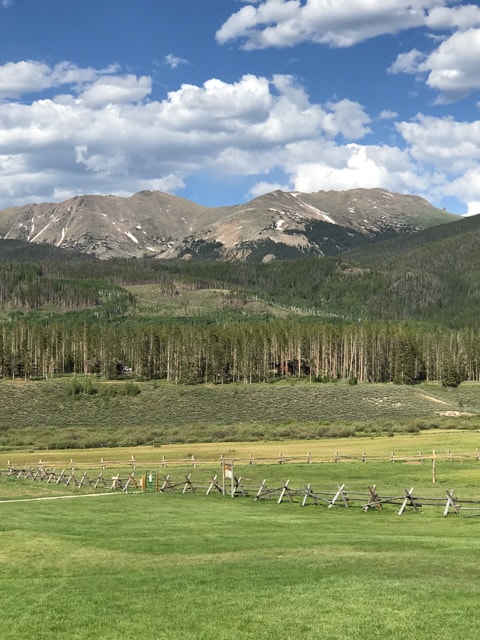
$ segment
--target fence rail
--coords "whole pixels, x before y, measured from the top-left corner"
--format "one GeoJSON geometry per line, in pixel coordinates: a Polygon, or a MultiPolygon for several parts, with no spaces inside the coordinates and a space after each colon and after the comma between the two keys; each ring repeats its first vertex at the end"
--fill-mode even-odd
{"type": "Polygon", "coordinates": [[[105,477],[103,471],[93,477],[85,470],[79,470],[74,467],[53,468],[40,464],[37,468],[33,467],[19,467],[9,464],[8,469],[4,471],[0,471],[0,475],[4,475],[21,479],[31,480],[35,482],[44,482],[48,484],[69,486],[79,488],[89,488],[95,491],[99,488],[105,489],[108,488],[112,491],[119,489],[126,493],[131,489],[142,490],[145,488],[145,484],[144,475],[137,479],[134,472],[126,473],[123,477],[118,473],[110,477],[105,477]]]}
{"type": "MultiPolygon", "coordinates": [[[[163,468],[179,466],[194,468],[198,466],[203,466],[221,463],[226,459],[234,461],[236,465],[304,464],[323,463],[362,462],[360,463],[377,462],[408,463],[412,464],[435,461],[458,462],[473,460],[480,461],[480,448],[470,452],[440,451],[409,453],[396,453],[392,451],[389,456],[374,454],[370,454],[366,451],[359,454],[337,451],[329,455],[312,455],[309,451],[302,455],[285,455],[280,452],[277,457],[257,456],[252,452],[248,457],[243,457],[232,455],[216,457],[200,457],[193,455],[182,458],[168,457],[164,455],[153,458],[143,458],[136,459],[135,455],[131,455],[130,459],[120,460],[109,460],[102,457],[96,462],[77,460],[71,458],[67,461],[52,456],[41,456],[38,461],[38,466],[59,467],[82,469],[119,469],[130,468],[134,469],[139,466],[146,468],[163,468]]],[[[7,468],[14,464],[8,459],[6,463],[7,468]]]]}
{"type": "Polygon", "coordinates": [[[175,480],[168,474],[164,474],[162,479],[158,471],[152,472],[136,477],[134,470],[122,476],[118,473],[108,478],[101,472],[94,477],[72,467],[59,469],[51,468],[41,465],[36,468],[30,467],[17,467],[10,465],[5,474],[20,479],[93,490],[109,488],[111,492],[119,491],[127,493],[131,490],[146,492],[149,488],[159,493],[203,493],[207,496],[214,493],[232,497],[253,497],[255,501],[274,500],[279,504],[286,501],[299,503],[304,507],[308,504],[323,505],[330,509],[340,505],[346,508],[359,507],[366,512],[373,510],[381,511],[387,505],[398,507],[398,516],[408,510],[418,512],[424,507],[443,507],[443,517],[453,513],[470,512],[463,517],[480,516],[480,499],[467,498],[463,500],[455,497],[453,489],[446,491],[444,495],[415,495],[413,487],[393,495],[380,493],[376,485],[368,486],[368,491],[348,491],[345,483],[337,485],[336,490],[327,489],[315,490],[310,482],[302,487],[291,487],[289,479],[276,486],[268,486],[265,479],[258,485],[245,484],[240,477],[221,475],[212,476],[208,482],[193,481],[191,473],[184,474],[184,478],[175,480]]]}

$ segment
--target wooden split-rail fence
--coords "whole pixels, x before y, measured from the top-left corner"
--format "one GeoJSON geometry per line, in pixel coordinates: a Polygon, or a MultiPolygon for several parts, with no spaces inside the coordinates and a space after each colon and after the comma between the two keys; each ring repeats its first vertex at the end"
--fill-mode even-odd
{"type": "Polygon", "coordinates": [[[414,488],[406,489],[399,495],[380,494],[375,485],[369,486],[367,492],[347,492],[345,484],[337,485],[336,491],[315,491],[310,483],[301,488],[292,488],[288,479],[279,486],[270,487],[264,479],[258,488],[252,485],[244,485],[241,477],[235,478],[231,489],[226,494],[223,482],[216,474],[207,485],[195,484],[191,478],[191,474],[186,474],[184,479],[180,481],[173,480],[169,475],[165,475],[158,488],[159,492],[171,492],[179,490],[183,493],[202,491],[207,495],[215,492],[233,497],[253,497],[255,501],[274,499],[278,505],[286,501],[293,502],[298,502],[303,506],[312,503],[316,505],[323,504],[329,509],[339,505],[348,508],[354,506],[360,507],[366,512],[373,510],[381,511],[385,505],[393,505],[398,507],[398,515],[402,515],[407,510],[418,512],[422,507],[437,506],[443,506],[443,515],[468,511],[477,511],[464,517],[480,516],[480,500],[467,499],[460,500],[454,496],[454,490],[447,490],[444,497],[419,496],[414,493],[414,488]]]}
{"type": "MultiPolygon", "coordinates": [[[[389,455],[370,454],[365,451],[359,454],[336,451],[332,454],[324,455],[320,453],[313,454],[309,451],[302,455],[285,455],[281,453],[274,457],[256,456],[252,453],[245,457],[235,456],[235,465],[298,464],[356,462],[383,462],[417,464],[434,461],[459,462],[473,460],[480,461],[480,449],[476,448],[474,452],[456,451],[448,450],[444,451],[420,452],[416,454],[391,451],[389,455]]],[[[84,462],[70,458],[69,462],[60,462],[52,458],[52,451],[46,460],[39,459],[38,466],[65,467],[80,469],[100,468],[103,472],[107,469],[130,468],[134,470],[139,466],[143,468],[162,468],[183,466],[194,468],[216,464],[218,459],[198,457],[193,454],[183,458],[171,457],[164,455],[151,459],[137,460],[134,454],[127,460],[108,460],[103,457],[96,463],[84,462]]],[[[222,465],[225,460],[225,456],[221,455],[219,459],[222,465]]],[[[7,465],[9,468],[12,464],[9,459],[7,465]]]]}
{"type": "Polygon", "coordinates": [[[64,468],[58,469],[40,465],[36,468],[32,467],[16,467],[9,463],[6,475],[38,482],[44,482],[48,484],[69,486],[79,488],[84,488],[88,487],[94,490],[99,488],[114,490],[120,490],[126,493],[130,490],[143,490],[145,483],[144,475],[137,479],[134,472],[126,473],[122,477],[120,473],[107,477],[101,472],[94,477],[85,470],[79,470],[74,467],[64,468]]]}
{"type": "Polygon", "coordinates": [[[454,496],[454,490],[446,490],[444,497],[416,495],[413,486],[396,495],[381,493],[375,485],[368,486],[368,491],[347,491],[346,484],[339,484],[334,491],[316,491],[309,482],[301,488],[292,487],[289,480],[282,481],[280,485],[268,486],[265,479],[257,486],[245,484],[240,477],[235,477],[227,483],[222,475],[213,475],[207,483],[193,481],[191,473],[185,474],[183,479],[175,480],[168,474],[161,477],[158,472],[148,472],[139,477],[135,477],[135,472],[118,473],[109,477],[103,471],[93,476],[85,470],[79,470],[74,467],[57,469],[41,465],[37,467],[19,467],[9,464],[6,475],[10,477],[73,487],[119,491],[126,493],[130,490],[145,491],[150,488],[160,493],[169,493],[173,492],[215,494],[227,495],[231,497],[252,497],[255,501],[274,500],[279,504],[287,501],[300,503],[304,507],[309,504],[324,505],[329,509],[339,506],[346,508],[359,507],[366,512],[373,510],[381,511],[387,505],[398,507],[398,516],[408,511],[418,512],[424,507],[443,507],[443,515],[463,513],[467,517],[480,516],[480,500],[470,499],[460,499],[454,496]]]}
{"type": "MultiPolygon", "coordinates": [[[[136,476],[137,460],[133,454],[127,463],[109,462],[102,457],[98,466],[98,472],[92,469],[91,463],[86,468],[70,459],[70,464],[48,465],[40,459],[37,467],[17,466],[8,460],[7,469],[0,474],[34,481],[79,488],[102,489],[127,493],[131,490],[142,491],[153,489],[161,493],[180,491],[184,493],[218,493],[235,497],[253,497],[256,501],[274,499],[280,504],[285,501],[299,502],[304,506],[310,503],[326,505],[328,509],[340,505],[345,507],[360,506],[365,511],[382,510],[385,505],[398,506],[398,514],[402,515],[407,510],[418,511],[423,507],[444,506],[444,514],[470,512],[466,517],[480,516],[480,500],[454,498],[454,490],[449,491],[442,497],[421,496],[415,495],[413,486],[396,495],[380,494],[375,485],[368,487],[368,492],[347,492],[345,483],[338,486],[336,491],[315,491],[310,483],[300,488],[291,488],[289,479],[279,486],[269,487],[264,479],[258,487],[245,484],[239,476],[226,483],[223,476],[213,475],[208,482],[202,484],[192,480],[192,473],[185,474],[183,479],[175,480],[169,475],[160,476],[159,471],[149,472],[136,476]]],[[[418,456],[406,456],[391,454],[388,460],[392,462],[420,463],[426,460],[433,462],[433,480],[435,484],[435,462],[439,459],[452,462],[468,459],[480,460],[480,454],[477,448],[474,455],[447,452],[440,454],[434,452],[425,455],[419,452],[418,456]]],[[[195,467],[206,464],[211,465],[212,461],[199,461],[192,455],[185,459],[166,460],[165,456],[153,463],[142,462],[142,467],[162,466],[165,473],[166,467],[179,465],[195,467]]],[[[354,461],[365,463],[370,460],[378,461],[387,459],[378,457],[369,457],[365,452],[360,456],[345,456],[336,452],[333,458],[323,460],[331,462],[354,461]]],[[[306,457],[284,457],[281,453],[274,461],[281,464],[297,462],[313,463],[313,458],[309,452],[306,457]]],[[[249,465],[271,463],[272,459],[257,459],[251,454],[247,460],[235,459],[236,464],[249,465]]],[[[220,461],[223,470],[226,460],[222,454],[220,461]]]]}

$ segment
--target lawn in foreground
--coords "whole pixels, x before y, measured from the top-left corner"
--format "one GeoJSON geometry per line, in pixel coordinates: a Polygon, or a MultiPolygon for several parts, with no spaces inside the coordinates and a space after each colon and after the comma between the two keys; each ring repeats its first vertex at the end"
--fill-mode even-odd
{"type": "MultiPolygon", "coordinates": [[[[441,507],[397,516],[393,505],[380,512],[365,513],[359,508],[333,508],[253,501],[249,498],[224,498],[216,496],[147,493],[28,503],[14,502],[0,505],[0,604],[3,640],[44,639],[116,640],[133,638],[222,640],[234,638],[264,640],[325,638],[342,640],[381,638],[450,639],[453,635],[472,639],[480,636],[480,620],[477,615],[480,547],[480,518],[442,517],[441,507]]],[[[356,466],[364,474],[366,465],[356,466]]]]}

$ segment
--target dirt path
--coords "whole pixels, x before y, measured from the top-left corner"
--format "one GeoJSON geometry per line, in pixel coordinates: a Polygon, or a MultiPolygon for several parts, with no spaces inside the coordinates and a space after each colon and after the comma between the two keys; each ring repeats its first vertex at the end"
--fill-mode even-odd
{"type": "Polygon", "coordinates": [[[449,405],[449,403],[445,401],[439,399],[433,396],[428,395],[423,393],[417,393],[418,396],[431,401],[444,405],[449,405]]]}
{"type": "MultiPolygon", "coordinates": [[[[94,497],[106,496],[121,495],[118,493],[109,492],[107,493],[85,494],[79,495],[74,495],[52,496],[32,498],[24,498],[4,499],[0,500],[0,504],[20,502],[44,501],[49,500],[72,499],[94,497]]],[[[141,492],[132,492],[135,493],[143,493],[141,492]]]]}

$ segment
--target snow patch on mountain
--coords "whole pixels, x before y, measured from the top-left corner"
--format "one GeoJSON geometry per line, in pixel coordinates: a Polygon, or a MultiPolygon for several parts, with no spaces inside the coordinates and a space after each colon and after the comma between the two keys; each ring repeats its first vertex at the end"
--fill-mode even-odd
{"type": "Polygon", "coordinates": [[[139,242],[137,238],[132,234],[128,231],[123,232],[134,242],[137,244],[139,244],[139,242]]]}
{"type": "Polygon", "coordinates": [[[66,232],[65,228],[63,226],[62,230],[61,237],[59,241],[56,244],[57,247],[61,246],[65,238],[66,232]]]}
{"type": "Polygon", "coordinates": [[[295,192],[291,194],[303,205],[303,206],[312,211],[318,215],[321,216],[324,221],[333,224],[337,224],[331,217],[329,214],[307,203],[300,199],[300,194],[295,192]]]}

